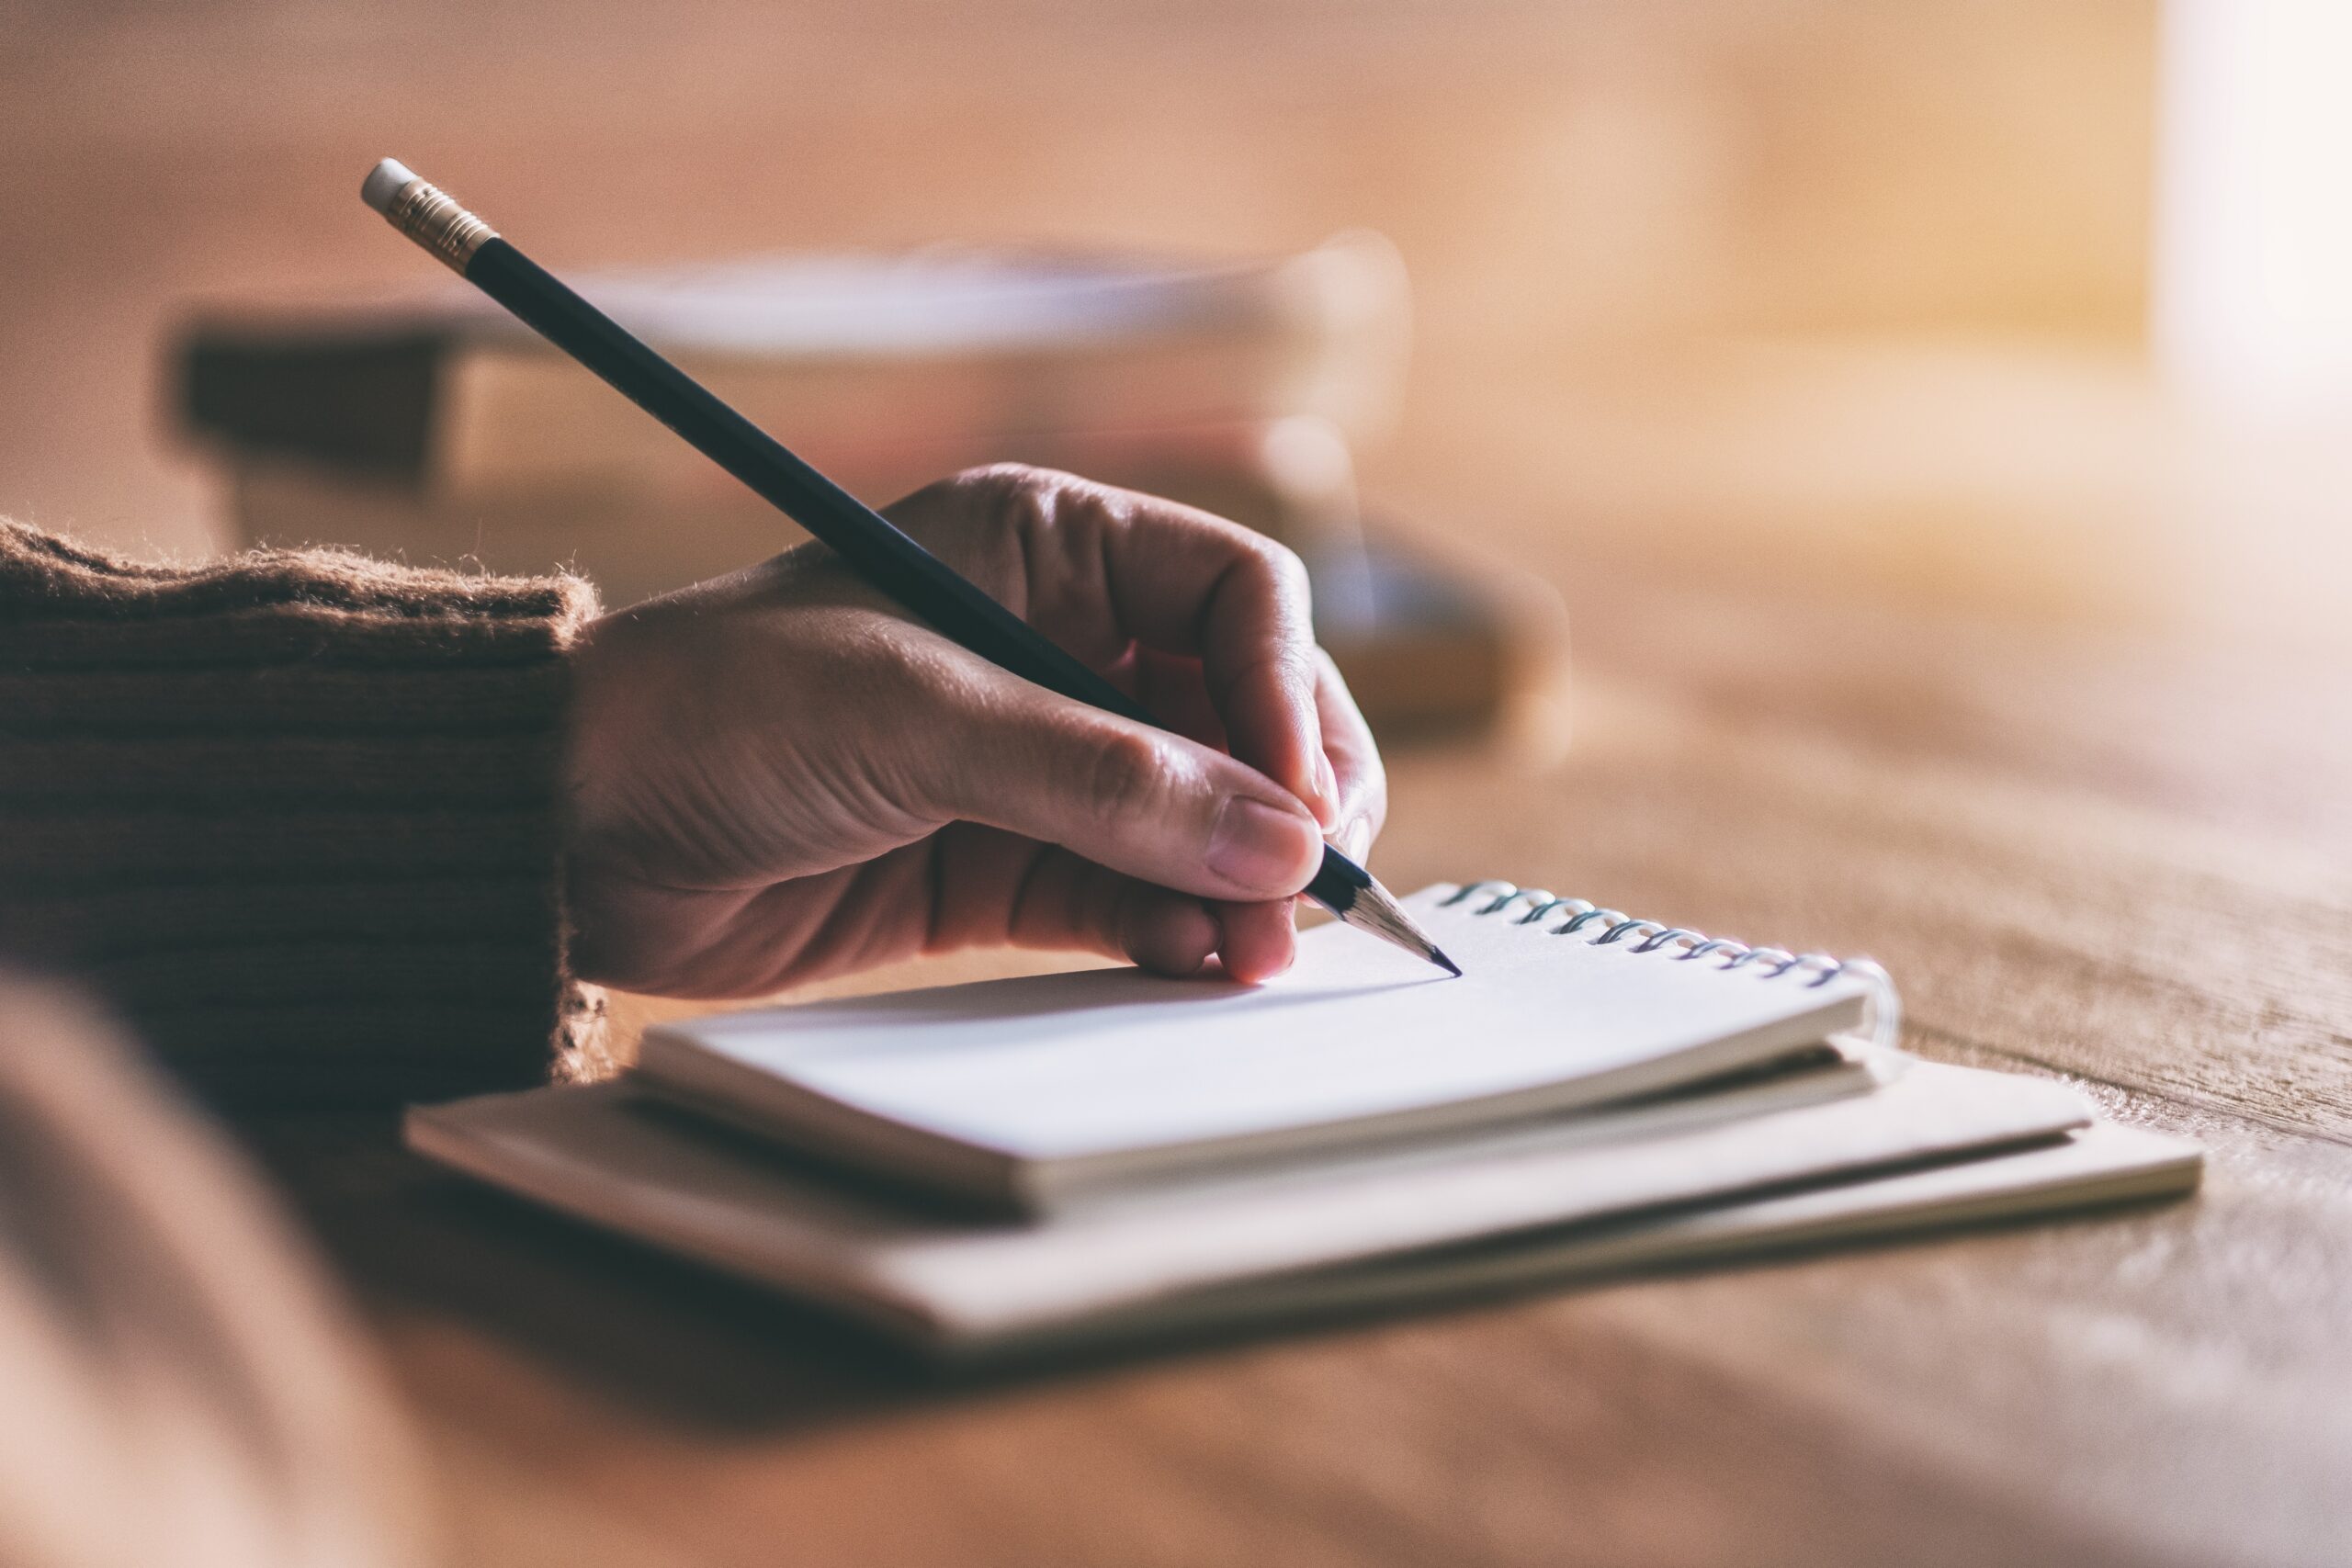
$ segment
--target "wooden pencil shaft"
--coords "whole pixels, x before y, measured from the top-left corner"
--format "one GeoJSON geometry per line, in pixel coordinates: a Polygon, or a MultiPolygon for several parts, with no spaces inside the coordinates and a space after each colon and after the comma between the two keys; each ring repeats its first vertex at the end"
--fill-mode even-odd
{"type": "Polygon", "coordinates": [[[1017,617],[899,529],[756,426],[503,240],[492,240],[477,250],[466,270],[468,279],[842,556],[854,570],[955,641],[1001,667],[1066,696],[1144,722],[1154,722],[1146,709],[1017,617]]]}
{"type": "MultiPolygon", "coordinates": [[[[886,519],[813,468],[506,242],[494,236],[475,248],[462,269],[467,279],[842,556],[863,578],[954,641],[1013,673],[1064,696],[1156,728],[1166,728],[1148,709],[1029,626],[886,519]]],[[[1370,874],[1328,844],[1307,896],[1342,916],[1372,884],[1370,874]]]]}

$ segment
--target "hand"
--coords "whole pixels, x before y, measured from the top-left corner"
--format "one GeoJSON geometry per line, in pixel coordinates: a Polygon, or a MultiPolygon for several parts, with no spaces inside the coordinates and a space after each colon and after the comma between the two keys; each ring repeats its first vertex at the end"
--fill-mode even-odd
{"type": "Polygon", "coordinates": [[[1292,900],[1317,868],[1323,834],[1361,857],[1385,814],[1385,784],[1372,737],[1334,668],[1311,639],[1306,577],[1295,555],[1259,535],[1189,508],[1044,471],[996,467],[946,479],[888,509],[890,519],[1056,642],[1144,702],[1182,733],[1157,730],[1060,697],[1000,670],[914,621],[815,545],[599,620],[578,658],[572,716],[569,895],[582,976],[647,992],[745,997],[903,956],[981,943],[1094,950],[1177,976],[1199,972],[1215,953],[1227,975],[1254,983],[1286,968],[1293,951],[1292,900]]]}

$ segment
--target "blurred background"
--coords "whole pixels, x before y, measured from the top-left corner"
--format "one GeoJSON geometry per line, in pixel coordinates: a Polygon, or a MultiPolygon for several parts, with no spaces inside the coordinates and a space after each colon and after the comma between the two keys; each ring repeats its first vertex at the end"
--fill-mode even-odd
{"type": "MultiPolygon", "coordinates": [[[[2233,1050],[2278,1091],[2328,1099],[2328,1019],[2245,998],[2241,964],[2285,996],[2339,908],[2352,806],[2352,4],[2314,0],[0,0],[0,513],[123,551],[198,559],[258,536],[339,543],[529,571],[577,560],[618,600],[775,549],[789,532],[674,469],[583,372],[540,374],[439,268],[359,204],[361,177],[387,154],[455,192],[546,265],[605,290],[678,283],[667,340],[876,502],[927,472],[992,456],[1053,460],[1187,494],[1294,540],[1317,566],[1318,614],[1389,747],[1396,805],[1378,869],[1393,886],[1506,871],[1704,924],[1885,958],[1928,1020],[1983,1020],[1987,1041],[2058,1042],[2049,1061],[2123,1061],[2201,1104],[2233,1050]],[[1413,724],[1520,719],[1547,761],[1563,738],[1574,651],[1575,763],[1543,772],[1401,744],[1413,724]],[[361,419],[289,444],[279,421],[323,407],[297,352],[322,344],[361,419]],[[2053,945],[2164,1001],[2098,1003],[2023,955],[2053,945]],[[2192,940],[2215,922],[2257,933],[2236,946],[2192,940]]],[[[612,1517],[508,1451],[538,1430],[552,1470],[609,1481],[624,1454],[587,1402],[518,1381],[435,1316],[383,1313],[486,1562],[589,1561],[612,1517]]],[[[880,1517],[895,1490],[842,1497],[823,1451],[796,1480],[734,1466],[771,1517],[880,1517]]],[[[666,1337],[593,1292],[525,1332],[622,1362],[666,1337]]],[[[662,1437],[673,1472],[713,1450],[662,1437]]],[[[385,1185],[373,1163],[319,1200],[385,1185]]]]}
{"type": "Polygon", "coordinates": [[[1305,254],[1335,234],[1385,235],[1409,289],[1410,354],[1379,417],[1342,423],[1365,505],[1434,550],[1506,561],[1608,622],[1606,584],[1667,579],[1934,615],[2333,642],[2341,622],[2352,203],[2342,184],[2352,24],[2332,0],[1700,0],[1667,8],[1619,0],[1001,0],[641,5],[428,0],[356,7],[264,0],[27,5],[0,11],[0,511],[122,547],[200,555],[241,536],[226,457],[186,434],[182,340],[205,313],[433,285],[430,265],[357,203],[359,177],[388,152],[458,194],[553,268],[606,271],[786,252],[888,255],[939,244],[1042,246],[1199,265],[1305,254]]]}

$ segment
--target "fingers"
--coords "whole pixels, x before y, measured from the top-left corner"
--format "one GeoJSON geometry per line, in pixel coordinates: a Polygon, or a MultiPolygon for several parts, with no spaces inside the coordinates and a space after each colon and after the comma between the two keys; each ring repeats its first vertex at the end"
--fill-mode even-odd
{"type": "Polygon", "coordinates": [[[1104,579],[1120,621],[1150,647],[1198,657],[1208,695],[1234,751],[1305,801],[1324,829],[1336,827],[1339,800],[1334,771],[1323,752],[1308,583],[1303,564],[1290,550],[1239,526],[1171,503],[1123,494],[1103,536],[1104,579]]]}
{"type": "MultiPolygon", "coordinates": [[[[1034,889],[1023,901],[1023,918],[1012,939],[1021,945],[1051,948],[1087,945],[1161,975],[1182,978],[1201,975],[1214,957],[1226,976],[1247,984],[1263,984],[1289,968],[1294,959],[1295,928],[1289,902],[1204,904],[1199,899],[1125,877],[1056,851],[1046,865],[1072,867],[1069,904],[1060,909],[1050,890],[1034,889]]],[[[1041,870],[1039,881],[1053,882],[1051,872],[1041,870]]]]}
{"type": "Polygon", "coordinates": [[[1388,802],[1385,770],[1370,729],[1334,663],[1317,649],[1317,707],[1322,728],[1322,746],[1334,770],[1338,794],[1337,826],[1329,836],[1341,851],[1361,863],[1384,825],[1388,802]]]}
{"type": "Polygon", "coordinates": [[[1201,973],[1224,940],[1218,921],[1199,900],[1149,885],[1129,881],[1120,904],[1117,922],[1111,935],[1116,950],[1142,967],[1170,976],[1186,977],[1201,973]]]}
{"type": "Polygon", "coordinates": [[[1293,908],[1273,888],[1295,893],[1317,867],[1322,835],[1361,859],[1384,821],[1387,790],[1376,747],[1344,682],[1313,639],[1306,574],[1295,554],[1251,531],[1193,509],[1036,469],[980,470],[910,499],[912,527],[933,510],[951,534],[993,521],[963,547],[977,551],[1009,604],[1070,651],[1118,674],[1162,718],[1205,744],[1192,744],[1058,702],[997,694],[995,711],[1020,720],[988,719],[950,748],[956,761],[935,780],[944,812],[1050,842],[1136,879],[1204,897],[1210,905],[1133,887],[1091,908],[1084,926],[1097,944],[1168,973],[1186,973],[1205,960],[1212,940],[1227,973],[1254,982],[1287,968],[1294,953],[1293,908]]]}
{"type": "Polygon", "coordinates": [[[1219,953],[1226,974],[1248,984],[1261,984],[1289,969],[1295,958],[1295,926],[1293,904],[1287,900],[1271,903],[1219,903],[1214,908],[1220,933],[1219,953]]]}
{"type": "Polygon", "coordinates": [[[1198,975],[1218,953],[1222,934],[1219,923],[1200,899],[1123,875],[1060,850],[1033,845],[1003,937],[1016,945],[1048,950],[1080,947],[1126,959],[1156,973],[1182,978],[1198,975]]]}
{"type": "Polygon", "coordinates": [[[1058,849],[966,824],[941,834],[932,945],[937,951],[1001,942],[1046,950],[1087,949],[1130,960],[1157,973],[1180,977],[1198,975],[1216,957],[1225,974],[1252,984],[1270,978],[1291,964],[1294,930],[1287,904],[1204,904],[1204,900],[1126,876],[1058,849]]]}
{"type": "Polygon", "coordinates": [[[909,781],[922,799],[903,803],[919,815],[978,822],[1042,840],[1147,882],[1210,898],[1251,902],[1288,897],[1303,888],[1320,863],[1320,827],[1299,800],[1252,767],[1198,743],[1068,701],[967,656],[960,679],[939,683],[922,720],[891,727],[900,755],[887,773],[909,781]]]}
{"type": "MultiPolygon", "coordinates": [[[[1008,466],[974,471],[901,502],[891,513],[925,535],[956,534],[956,527],[937,519],[962,512],[965,530],[984,519],[1018,564],[998,558],[972,564],[1012,590],[1006,601],[1053,640],[1099,666],[1121,656],[1130,642],[1197,660],[1231,750],[1307,805],[1323,827],[1336,826],[1336,780],[1322,752],[1306,572],[1294,553],[1250,529],[1189,507],[1044,470],[1008,466]]],[[[979,541],[940,538],[942,547],[988,557],[979,541]]]]}

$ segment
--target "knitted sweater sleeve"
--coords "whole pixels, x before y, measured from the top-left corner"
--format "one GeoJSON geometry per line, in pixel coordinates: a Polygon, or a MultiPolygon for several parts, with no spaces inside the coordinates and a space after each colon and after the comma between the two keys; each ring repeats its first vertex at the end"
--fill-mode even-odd
{"type": "Polygon", "coordinates": [[[131,564],[0,519],[0,952],[92,984],[202,1096],[224,1107],[379,1104],[544,1080],[552,1062],[595,1052],[601,1009],[568,976],[560,881],[563,718],[571,648],[596,609],[592,590],[574,578],[499,579],[407,569],[331,552],[261,552],[190,569],[131,564]]]}

